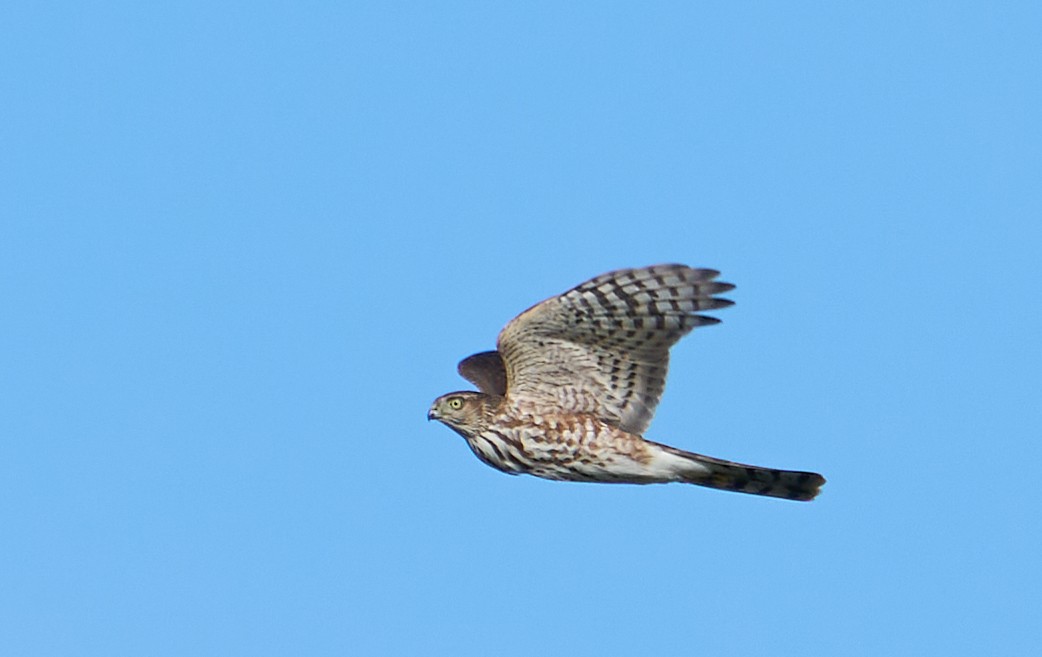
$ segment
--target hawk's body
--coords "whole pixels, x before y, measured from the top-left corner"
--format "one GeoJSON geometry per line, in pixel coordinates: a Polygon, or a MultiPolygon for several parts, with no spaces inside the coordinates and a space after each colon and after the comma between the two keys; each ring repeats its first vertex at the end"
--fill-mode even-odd
{"type": "Polygon", "coordinates": [[[648,268],[610,272],[530,308],[509,323],[500,334],[496,351],[476,354],[460,362],[460,373],[482,391],[446,394],[435,401],[429,414],[462,435],[476,455],[488,465],[512,474],[525,473],[556,480],[638,483],[678,481],[731,490],[803,500],[813,499],[824,480],[821,475],[748,466],[694,454],[643,439],[641,435],[650,422],[665,385],[669,347],[694,328],[720,321],[695,312],[724,307],[733,302],[714,296],[734,286],[714,281],[719,272],[676,265],[661,265],[648,268]]]}

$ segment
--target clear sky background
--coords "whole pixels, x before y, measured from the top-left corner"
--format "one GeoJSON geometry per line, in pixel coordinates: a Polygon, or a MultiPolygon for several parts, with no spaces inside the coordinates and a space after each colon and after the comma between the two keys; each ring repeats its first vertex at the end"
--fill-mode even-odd
{"type": "Polygon", "coordinates": [[[747,3],[732,2],[526,3],[5,3],[0,13],[0,649],[4,655],[802,655],[1030,655],[1042,651],[1042,309],[1042,9],[1033,2],[747,3]],[[830,479],[819,501],[803,504],[689,487],[566,484],[501,474],[479,463],[456,434],[424,417],[435,396],[468,386],[454,374],[459,358],[492,347],[500,326],[528,306],[609,269],[674,261],[720,269],[737,286],[721,325],[696,331],[674,349],[670,383],[648,437],[695,451],[768,466],[818,470],[830,479]]]}

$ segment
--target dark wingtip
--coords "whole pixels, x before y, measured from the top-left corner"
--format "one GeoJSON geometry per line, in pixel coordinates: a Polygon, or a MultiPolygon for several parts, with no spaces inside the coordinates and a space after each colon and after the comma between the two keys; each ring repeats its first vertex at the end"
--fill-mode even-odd
{"type": "Polygon", "coordinates": [[[506,394],[507,382],[506,370],[501,355],[497,350],[475,353],[461,361],[457,367],[458,373],[464,378],[477,386],[480,391],[490,394],[494,394],[502,396],[506,394]]]}
{"type": "Polygon", "coordinates": [[[697,328],[698,327],[713,325],[721,323],[722,320],[711,316],[703,315],[693,315],[693,326],[697,328]]]}
{"type": "Polygon", "coordinates": [[[726,308],[735,305],[734,301],[726,298],[718,297],[713,297],[701,303],[701,309],[708,310],[716,310],[726,308]]]}

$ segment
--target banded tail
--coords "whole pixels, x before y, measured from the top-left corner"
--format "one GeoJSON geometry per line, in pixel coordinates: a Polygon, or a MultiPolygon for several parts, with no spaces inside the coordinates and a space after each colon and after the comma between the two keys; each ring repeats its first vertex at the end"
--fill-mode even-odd
{"type": "Polygon", "coordinates": [[[680,457],[685,463],[674,461],[679,481],[712,488],[801,501],[810,501],[818,495],[820,487],[827,482],[821,474],[810,472],[781,470],[749,465],[724,460],[684,451],[664,445],[659,445],[671,454],[680,457]]]}

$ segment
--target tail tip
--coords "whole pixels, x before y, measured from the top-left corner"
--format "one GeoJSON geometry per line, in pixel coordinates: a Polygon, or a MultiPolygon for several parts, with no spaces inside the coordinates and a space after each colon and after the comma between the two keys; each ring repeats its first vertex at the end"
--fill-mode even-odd
{"type": "Polygon", "coordinates": [[[801,472],[798,476],[798,482],[790,489],[793,495],[792,499],[800,501],[810,501],[815,499],[821,491],[821,487],[825,485],[828,481],[823,476],[817,473],[807,472],[801,472]]]}

